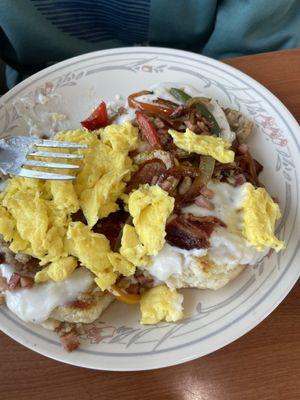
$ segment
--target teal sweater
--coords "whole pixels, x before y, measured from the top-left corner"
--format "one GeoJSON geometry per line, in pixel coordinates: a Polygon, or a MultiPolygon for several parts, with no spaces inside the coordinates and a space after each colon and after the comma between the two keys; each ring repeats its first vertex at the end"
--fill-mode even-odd
{"type": "Polygon", "coordinates": [[[298,47],[300,42],[300,0],[294,0],[0,0],[0,57],[8,64],[7,81],[9,87],[31,74],[47,66],[70,57],[95,50],[142,44],[147,45],[172,47],[197,52],[216,58],[223,58],[287,48],[298,47]]]}

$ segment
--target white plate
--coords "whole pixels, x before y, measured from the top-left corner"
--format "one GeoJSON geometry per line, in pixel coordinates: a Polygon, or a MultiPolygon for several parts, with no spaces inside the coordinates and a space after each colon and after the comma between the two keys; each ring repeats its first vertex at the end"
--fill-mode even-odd
{"type": "Polygon", "coordinates": [[[34,350],[49,357],[68,363],[89,368],[108,370],[142,370],[170,366],[200,357],[216,350],[232,342],[260,323],[285,297],[299,277],[299,190],[300,168],[299,145],[300,132],[297,122],[277,98],[251,78],[235,69],[220,62],[192,53],[162,48],[131,47],[90,53],[59,63],[36,74],[18,85],[2,97],[0,105],[0,134],[23,133],[29,131],[24,119],[25,108],[20,112],[20,98],[26,96],[26,103],[34,107],[37,118],[45,118],[43,124],[49,123],[49,117],[40,111],[55,111],[67,114],[69,119],[61,123],[61,127],[67,122],[71,128],[81,127],[79,122],[89,114],[94,105],[103,100],[112,100],[117,93],[125,95],[164,81],[190,84],[220,101],[221,105],[239,109],[256,123],[257,131],[251,142],[251,148],[256,158],[264,164],[263,180],[271,194],[279,198],[283,216],[278,229],[279,236],[286,241],[286,250],[278,254],[274,253],[261,264],[247,269],[235,280],[219,291],[209,291],[185,290],[185,307],[188,317],[183,321],[175,324],[163,323],[157,326],[140,326],[138,322],[139,314],[137,308],[115,303],[101,316],[101,320],[88,328],[81,349],[70,354],[63,350],[55,334],[19,320],[3,307],[0,311],[0,328],[13,339],[34,350]],[[19,113],[14,104],[17,99],[19,113]]]}

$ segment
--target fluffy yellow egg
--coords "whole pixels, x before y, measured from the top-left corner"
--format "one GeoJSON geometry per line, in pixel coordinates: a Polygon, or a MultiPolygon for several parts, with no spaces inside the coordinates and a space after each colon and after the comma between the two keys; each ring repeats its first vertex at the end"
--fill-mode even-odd
{"type": "Polygon", "coordinates": [[[119,275],[110,270],[106,271],[97,273],[97,275],[95,279],[94,279],[96,284],[100,287],[101,290],[104,291],[108,289],[115,283],[118,276],[119,275]]]}
{"type": "Polygon", "coordinates": [[[126,122],[121,125],[114,124],[110,125],[105,128],[100,130],[101,139],[104,144],[108,145],[115,151],[119,152],[128,153],[128,152],[136,149],[138,144],[138,131],[130,122],[126,122]]]}
{"type": "Polygon", "coordinates": [[[146,292],[142,297],[140,302],[141,320],[140,322],[143,324],[156,324],[161,321],[174,322],[183,318],[183,309],[182,305],[183,299],[183,295],[179,294],[174,290],[170,290],[166,285],[162,285],[153,288],[146,292]]]}
{"type": "Polygon", "coordinates": [[[15,221],[12,219],[10,214],[4,207],[0,206],[0,231],[3,236],[4,240],[8,242],[12,240],[14,237],[15,221]]]}
{"type": "Polygon", "coordinates": [[[125,276],[130,276],[134,274],[136,269],[135,266],[119,253],[114,253],[112,252],[108,254],[108,258],[113,267],[113,271],[121,274],[125,276]]]}
{"type": "Polygon", "coordinates": [[[127,224],[124,225],[122,234],[121,243],[120,253],[135,266],[145,266],[149,261],[149,257],[147,257],[146,252],[145,246],[141,242],[138,237],[138,236],[134,227],[127,224]]]}
{"type": "Polygon", "coordinates": [[[103,272],[111,267],[111,264],[107,256],[110,251],[110,247],[108,239],[103,234],[95,233],[87,226],[80,222],[74,222],[69,225],[67,236],[66,246],[70,254],[78,258],[79,261],[96,275],[100,272],[103,272]]]}
{"type": "Polygon", "coordinates": [[[120,273],[126,276],[133,275],[136,267],[120,254],[111,252],[108,239],[102,234],[93,232],[89,227],[80,222],[74,222],[69,225],[67,236],[66,246],[69,253],[78,258],[78,260],[96,276],[95,282],[103,290],[108,289],[116,280],[120,273]]]}
{"type": "Polygon", "coordinates": [[[243,233],[250,244],[256,247],[259,251],[263,251],[267,247],[274,248],[277,252],[284,248],[284,242],[277,239],[274,232],[275,230],[275,221],[281,217],[280,210],[278,204],[275,203],[263,187],[255,189],[249,182],[245,189],[245,196],[242,204],[243,210],[243,233]]]}
{"type": "Polygon", "coordinates": [[[72,181],[68,181],[50,180],[52,181],[47,181],[47,185],[52,196],[53,202],[56,207],[60,209],[65,209],[69,213],[74,213],[79,210],[80,207],[79,200],[72,181]]]}
{"type": "Polygon", "coordinates": [[[150,186],[147,184],[141,186],[136,190],[129,194],[128,207],[130,213],[133,218],[133,222],[139,239],[144,246],[147,255],[156,255],[162,248],[165,242],[165,227],[167,219],[173,210],[174,206],[174,198],[170,196],[158,186],[150,186]]]}
{"type": "Polygon", "coordinates": [[[188,129],[183,133],[171,129],[167,132],[171,135],[176,146],[190,153],[196,153],[202,155],[206,155],[210,156],[214,158],[218,161],[222,163],[228,163],[233,162],[234,158],[234,152],[230,150],[231,144],[223,139],[219,137],[206,135],[198,135],[188,129]]]}
{"type": "MultiPolygon", "coordinates": [[[[122,194],[133,168],[128,152],[136,148],[138,137],[138,130],[128,122],[122,125],[111,125],[95,133],[85,130],[63,131],[56,134],[55,139],[57,140],[88,144],[88,149],[75,150],[85,155],[84,160],[70,160],[81,165],[75,181],[47,181],[23,178],[11,178],[5,190],[0,196],[0,232],[6,241],[10,242],[10,249],[15,252],[23,252],[39,259],[41,265],[51,262],[56,262],[71,254],[66,246],[66,236],[71,224],[71,214],[82,209],[89,226],[92,227],[99,219],[118,209],[117,200],[122,194]]],[[[106,255],[106,266],[110,268],[114,276],[113,267],[106,255]]],[[[95,240],[91,234],[89,240],[92,244],[95,240]]],[[[109,243],[105,253],[110,252],[109,243]]],[[[89,267],[94,269],[94,264],[89,267]]],[[[78,245],[79,252],[81,247],[78,245]]]]}
{"type": "Polygon", "coordinates": [[[112,212],[118,210],[117,200],[123,192],[126,185],[126,181],[130,178],[130,174],[133,169],[132,161],[128,155],[129,151],[133,150],[137,147],[138,131],[134,126],[127,122],[122,125],[110,125],[98,132],[100,139],[97,134],[86,131],[73,131],[61,132],[55,136],[55,139],[65,141],[88,144],[88,149],[84,151],[85,157],[79,172],[74,183],[74,188],[79,200],[79,204],[84,214],[89,226],[93,226],[99,219],[107,216],[112,212]]]}
{"type": "Polygon", "coordinates": [[[70,276],[77,266],[77,260],[71,256],[67,256],[69,257],[62,258],[55,262],[53,262],[42,270],[36,273],[34,278],[36,283],[46,282],[47,280],[60,281],[67,279],[70,276]]]}
{"type": "Polygon", "coordinates": [[[23,252],[40,259],[42,265],[48,262],[57,260],[61,257],[67,256],[64,246],[64,238],[69,220],[69,211],[62,207],[58,207],[54,204],[52,196],[45,182],[32,179],[18,178],[12,178],[4,192],[1,195],[1,199],[2,213],[5,217],[5,223],[0,224],[0,233],[4,235],[5,240],[10,241],[10,249],[15,252],[23,252]]]}

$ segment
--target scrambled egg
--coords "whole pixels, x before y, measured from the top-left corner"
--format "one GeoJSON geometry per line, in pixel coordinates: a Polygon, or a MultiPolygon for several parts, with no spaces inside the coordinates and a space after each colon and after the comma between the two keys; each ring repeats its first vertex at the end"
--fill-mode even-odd
{"type": "Polygon", "coordinates": [[[112,125],[100,130],[96,134],[83,130],[66,131],[60,132],[55,135],[56,140],[68,141],[88,144],[88,149],[79,151],[84,153],[85,157],[75,181],[47,181],[15,177],[9,180],[9,184],[0,196],[0,232],[6,241],[10,242],[10,249],[15,253],[22,252],[40,259],[40,265],[52,263],[36,275],[36,281],[55,280],[65,279],[75,269],[73,258],[68,255],[74,256],[95,274],[97,278],[97,283],[103,290],[114,283],[119,273],[130,275],[134,272],[135,268],[127,259],[120,255],[114,255],[110,250],[109,242],[104,236],[91,232],[92,226],[101,218],[118,209],[117,200],[122,194],[132,171],[134,167],[128,153],[137,147],[138,137],[138,130],[127,122],[122,125],[112,125]],[[79,223],[72,223],[71,215],[81,208],[89,226],[79,223]]]}
{"type": "Polygon", "coordinates": [[[62,257],[67,256],[64,246],[64,238],[69,219],[69,212],[63,207],[57,208],[52,199],[52,194],[48,186],[45,182],[39,180],[20,178],[12,178],[6,189],[1,195],[0,200],[1,200],[0,213],[4,219],[1,218],[0,231],[6,241],[10,242],[10,248],[14,253],[21,252],[31,255],[40,259],[42,266],[50,261],[55,261],[62,257]]]}
{"type": "Polygon", "coordinates": [[[162,286],[157,286],[151,289],[144,294],[143,295],[140,302],[141,318],[141,324],[156,324],[161,321],[164,320],[168,322],[174,322],[183,318],[183,309],[182,305],[183,299],[183,295],[179,294],[174,290],[170,290],[166,285],[160,285],[162,286]]]}
{"type": "Polygon", "coordinates": [[[146,250],[139,238],[134,227],[127,224],[124,225],[122,234],[120,251],[121,255],[132,263],[136,266],[146,266],[149,261],[149,257],[146,256],[146,250]]]}
{"type": "Polygon", "coordinates": [[[126,200],[129,213],[133,218],[133,226],[126,224],[123,229],[121,243],[120,254],[132,264],[137,267],[146,266],[149,262],[149,256],[157,254],[162,248],[165,242],[165,229],[166,221],[173,210],[174,204],[174,198],[170,197],[167,193],[158,186],[150,186],[147,184],[141,186],[130,194],[126,200]]]}
{"type": "Polygon", "coordinates": [[[45,186],[50,192],[52,196],[52,200],[54,204],[58,209],[62,209],[69,213],[74,213],[79,210],[80,206],[78,197],[73,184],[72,181],[66,181],[53,180],[45,182],[45,186]]]}
{"type": "Polygon", "coordinates": [[[284,248],[284,242],[277,239],[274,233],[276,220],[281,217],[279,206],[271,198],[264,188],[259,188],[255,189],[252,185],[248,183],[245,189],[246,192],[242,206],[243,206],[243,233],[250,244],[256,247],[259,251],[263,251],[267,247],[274,248],[277,252],[284,248]]]}
{"type": "Polygon", "coordinates": [[[135,273],[135,267],[128,261],[119,254],[111,252],[108,239],[102,234],[93,232],[89,227],[80,222],[74,222],[69,225],[67,235],[66,246],[70,254],[78,258],[78,260],[96,276],[95,281],[102,290],[106,290],[113,284],[114,284],[119,274],[121,273],[127,277],[135,273]]]}
{"type": "Polygon", "coordinates": [[[138,140],[138,130],[128,122],[121,125],[110,125],[99,131],[100,139],[94,134],[87,131],[77,131],[61,132],[54,137],[59,140],[88,144],[89,148],[85,152],[85,158],[82,167],[79,172],[74,183],[74,188],[79,199],[79,203],[87,221],[89,226],[93,226],[99,219],[107,216],[112,212],[118,210],[117,200],[124,190],[127,181],[133,168],[132,161],[128,156],[128,152],[136,149],[138,140]]]}
{"type": "Polygon", "coordinates": [[[113,267],[113,271],[121,274],[125,276],[130,276],[134,274],[136,269],[134,265],[123,256],[119,253],[114,253],[112,252],[108,254],[108,258],[111,263],[113,267]]]}
{"type": "Polygon", "coordinates": [[[206,135],[198,135],[187,128],[185,133],[181,133],[171,129],[167,132],[171,135],[176,146],[190,153],[196,153],[202,155],[208,155],[214,158],[218,161],[222,163],[228,163],[233,162],[234,158],[234,153],[232,150],[228,150],[231,146],[231,144],[223,139],[219,137],[212,136],[206,135]]]}
{"type": "Polygon", "coordinates": [[[77,266],[77,261],[74,257],[68,256],[69,257],[62,258],[55,262],[52,262],[51,264],[35,274],[35,282],[39,283],[47,281],[50,279],[54,281],[60,281],[64,280],[71,275],[77,266]]]}
{"type": "Polygon", "coordinates": [[[130,213],[133,218],[133,222],[139,239],[144,246],[147,255],[155,255],[161,250],[164,244],[166,235],[165,228],[166,221],[173,210],[174,206],[174,198],[158,186],[149,186],[147,183],[131,193],[128,200],[128,208],[130,213]]]}

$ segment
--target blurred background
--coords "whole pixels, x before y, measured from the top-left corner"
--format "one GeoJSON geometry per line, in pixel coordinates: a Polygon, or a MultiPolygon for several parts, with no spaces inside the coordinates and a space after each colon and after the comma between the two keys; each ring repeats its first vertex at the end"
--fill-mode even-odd
{"type": "Polygon", "coordinates": [[[300,0],[0,0],[0,93],[41,69],[60,61],[86,52],[123,46],[149,45],[176,48],[196,52],[218,59],[240,56],[296,47],[300,47],[300,0]]]}

